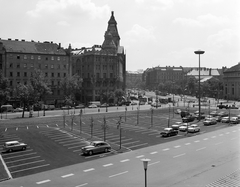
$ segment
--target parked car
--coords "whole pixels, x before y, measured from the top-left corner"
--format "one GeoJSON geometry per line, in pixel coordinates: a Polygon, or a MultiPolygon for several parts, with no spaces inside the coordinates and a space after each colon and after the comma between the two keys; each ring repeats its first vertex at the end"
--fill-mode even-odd
{"type": "Polygon", "coordinates": [[[5,142],[3,145],[3,151],[8,152],[10,152],[22,150],[26,150],[27,146],[27,144],[19,142],[20,141],[7,141],[9,142],[5,142]]]}
{"type": "MultiPolygon", "coordinates": [[[[199,113],[198,109],[197,111],[194,112],[195,115],[198,115],[199,113]]],[[[201,111],[201,115],[205,114],[203,113],[205,112],[201,111]]]]}
{"type": "Polygon", "coordinates": [[[229,114],[225,112],[220,112],[216,115],[223,117],[227,117],[229,114]]]}
{"type": "Polygon", "coordinates": [[[78,109],[85,108],[85,105],[84,104],[80,104],[76,106],[75,105],[75,109],[78,109]]]}
{"type": "Polygon", "coordinates": [[[150,105],[153,107],[161,107],[161,105],[158,101],[157,103],[155,102],[154,102],[150,105]]]}
{"type": "Polygon", "coordinates": [[[180,116],[181,114],[181,118],[185,117],[190,115],[191,114],[187,111],[181,111],[180,116]]]}
{"type": "Polygon", "coordinates": [[[178,130],[182,123],[183,122],[174,122],[176,123],[171,126],[174,130],[178,130]]]}
{"type": "Polygon", "coordinates": [[[178,134],[178,131],[173,129],[174,128],[165,128],[161,133],[160,131],[160,136],[161,134],[163,138],[164,137],[174,136],[178,134]]]}
{"type": "Polygon", "coordinates": [[[230,118],[228,117],[223,117],[221,120],[222,123],[229,123],[230,122],[230,118]]]}
{"type": "Polygon", "coordinates": [[[92,104],[87,107],[89,108],[97,108],[97,105],[93,104],[92,104]]]}
{"type": "Polygon", "coordinates": [[[211,114],[210,115],[214,117],[217,116],[218,112],[217,111],[213,111],[209,113],[211,114]]]}
{"type": "Polygon", "coordinates": [[[217,122],[221,122],[222,117],[220,116],[216,116],[213,118],[215,118],[217,122]]]}
{"type": "Polygon", "coordinates": [[[106,103],[104,103],[99,106],[101,107],[106,107],[110,106],[106,103]]]}
{"type": "Polygon", "coordinates": [[[200,128],[197,124],[193,124],[188,127],[188,132],[192,133],[196,132],[200,132],[200,128]]]}
{"type": "Polygon", "coordinates": [[[175,114],[181,114],[181,109],[176,109],[175,112],[175,114]]]}
{"type": "Polygon", "coordinates": [[[90,143],[91,144],[84,147],[82,147],[82,150],[81,148],[83,155],[90,155],[90,156],[96,153],[100,153],[104,152],[106,153],[110,151],[111,150],[111,146],[106,142],[102,141],[93,141],[90,143]]]}
{"type": "Polygon", "coordinates": [[[238,117],[231,117],[230,119],[230,123],[233,124],[238,124],[239,122],[239,121],[238,117]]]}
{"type": "Polygon", "coordinates": [[[189,125],[187,124],[189,123],[184,123],[179,127],[179,131],[186,132],[189,125]]]}
{"type": "Polygon", "coordinates": [[[229,105],[228,108],[231,109],[238,109],[238,107],[234,105],[229,105]]]}
{"type": "Polygon", "coordinates": [[[187,116],[182,118],[182,122],[185,123],[191,122],[195,120],[195,116],[191,115],[187,116]]]}
{"type": "Polygon", "coordinates": [[[13,112],[22,112],[23,110],[23,108],[17,108],[13,109],[13,112]]]}
{"type": "Polygon", "coordinates": [[[224,109],[222,108],[228,109],[228,105],[225,105],[221,104],[216,106],[220,109],[224,109]]]}
{"type": "Polygon", "coordinates": [[[217,122],[215,118],[206,118],[203,122],[203,123],[205,126],[217,124],[217,122]]]}

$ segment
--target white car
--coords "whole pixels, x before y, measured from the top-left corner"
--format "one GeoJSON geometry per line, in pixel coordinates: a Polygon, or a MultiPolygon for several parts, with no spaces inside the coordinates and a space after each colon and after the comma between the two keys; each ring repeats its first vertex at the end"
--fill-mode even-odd
{"type": "Polygon", "coordinates": [[[228,117],[223,117],[221,121],[223,123],[229,123],[230,122],[230,118],[228,117]]]}
{"type": "Polygon", "coordinates": [[[200,132],[200,128],[197,124],[193,124],[188,127],[188,132],[194,133],[195,132],[200,132]]]}
{"type": "Polygon", "coordinates": [[[178,130],[179,128],[182,124],[182,122],[174,122],[176,123],[171,126],[174,130],[178,130]]]}
{"type": "Polygon", "coordinates": [[[188,127],[188,123],[181,123],[183,124],[179,127],[179,131],[186,132],[188,127]]]}

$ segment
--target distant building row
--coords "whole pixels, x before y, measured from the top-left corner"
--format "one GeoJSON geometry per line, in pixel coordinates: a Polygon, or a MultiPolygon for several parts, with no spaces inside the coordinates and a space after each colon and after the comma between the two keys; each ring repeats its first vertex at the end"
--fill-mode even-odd
{"type": "Polygon", "coordinates": [[[62,104],[64,101],[63,92],[60,88],[60,83],[63,78],[78,74],[83,80],[81,98],[81,102],[86,103],[90,101],[100,100],[100,94],[103,92],[109,92],[119,88],[125,90],[126,59],[124,49],[120,44],[120,39],[117,28],[117,23],[114,17],[114,13],[112,12],[105,35],[104,41],[102,45],[94,45],[94,47],[77,49],[73,50],[69,44],[68,49],[62,49],[61,44],[57,44],[52,42],[40,42],[20,40],[16,39],[14,40],[10,39],[4,40],[0,38],[0,70],[3,74],[3,75],[9,79],[10,87],[14,87],[19,83],[28,84],[35,69],[40,69],[48,80],[48,83],[52,90],[52,95],[45,97],[46,104],[62,104]]]}

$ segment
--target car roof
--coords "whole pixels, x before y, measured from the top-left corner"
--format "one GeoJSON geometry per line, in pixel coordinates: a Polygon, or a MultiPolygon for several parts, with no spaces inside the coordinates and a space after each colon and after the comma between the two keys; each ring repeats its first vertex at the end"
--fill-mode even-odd
{"type": "Polygon", "coordinates": [[[101,141],[92,141],[92,143],[105,143],[107,142],[101,141]]]}
{"type": "Polygon", "coordinates": [[[173,128],[164,128],[164,130],[171,130],[173,128]]]}
{"type": "Polygon", "coordinates": [[[9,141],[7,142],[4,143],[7,144],[19,143],[19,141],[9,141]]]}

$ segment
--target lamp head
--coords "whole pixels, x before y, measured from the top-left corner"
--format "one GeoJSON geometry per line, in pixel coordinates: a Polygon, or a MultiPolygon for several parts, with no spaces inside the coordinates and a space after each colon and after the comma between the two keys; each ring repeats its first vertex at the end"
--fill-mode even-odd
{"type": "Polygon", "coordinates": [[[198,55],[203,54],[205,53],[205,51],[199,50],[198,51],[194,51],[195,54],[200,54],[198,55]]]}
{"type": "Polygon", "coordinates": [[[143,163],[144,169],[147,169],[148,163],[148,162],[152,160],[148,159],[144,158],[146,159],[142,159],[143,163]]]}

